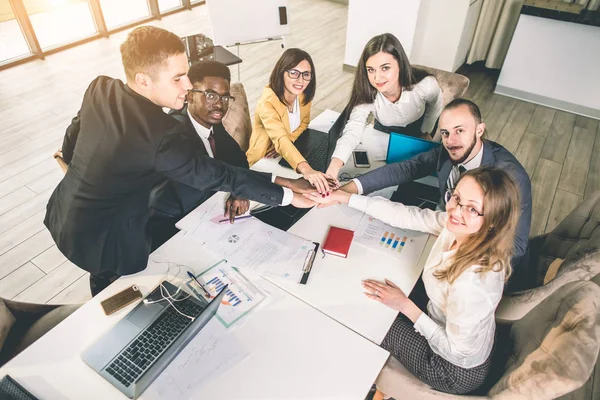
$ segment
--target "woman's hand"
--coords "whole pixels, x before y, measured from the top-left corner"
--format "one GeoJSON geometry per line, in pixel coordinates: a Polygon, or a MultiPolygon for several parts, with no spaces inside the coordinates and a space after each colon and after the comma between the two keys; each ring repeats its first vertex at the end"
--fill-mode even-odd
{"type": "Polygon", "coordinates": [[[310,208],[314,207],[315,203],[308,198],[302,195],[295,193],[294,192],[293,197],[291,204],[292,205],[297,208],[310,208]]]}
{"type": "Polygon", "coordinates": [[[380,302],[395,310],[400,311],[405,307],[407,301],[410,301],[403,291],[389,280],[385,279],[385,284],[383,284],[374,280],[364,280],[362,284],[364,288],[368,291],[365,295],[372,299],[380,302]]]}
{"type": "Polygon", "coordinates": [[[265,158],[269,159],[271,158],[275,158],[279,156],[279,154],[274,148],[272,149],[266,153],[265,158]]]}
{"type": "Polygon", "coordinates": [[[364,280],[362,283],[364,288],[369,292],[364,295],[406,315],[413,323],[418,319],[422,312],[406,295],[401,289],[392,282],[386,279],[384,284],[373,280],[364,280]]]}
{"type": "Polygon", "coordinates": [[[342,204],[347,204],[351,196],[351,193],[348,193],[341,190],[337,190],[330,193],[324,194],[314,193],[316,192],[304,194],[305,197],[316,203],[320,205],[325,204],[335,203],[342,204]]]}
{"type": "Polygon", "coordinates": [[[299,163],[297,169],[303,176],[319,193],[324,194],[328,193],[334,187],[330,187],[329,180],[332,180],[333,178],[319,171],[314,170],[306,161],[299,163]]]}
{"type": "Polygon", "coordinates": [[[333,157],[335,158],[332,158],[329,166],[326,172],[326,174],[333,177],[337,180],[340,171],[344,164],[340,159],[333,157]]]}

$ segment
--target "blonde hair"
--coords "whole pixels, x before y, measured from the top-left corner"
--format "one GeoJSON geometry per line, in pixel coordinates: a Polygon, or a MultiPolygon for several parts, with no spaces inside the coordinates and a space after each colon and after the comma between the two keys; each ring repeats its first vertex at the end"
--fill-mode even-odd
{"type": "Polygon", "coordinates": [[[499,272],[504,270],[506,281],[512,272],[510,260],[513,254],[515,234],[520,212],[520,196],[518,187],[512,177],[503,170],[496,168],[483,167],[465,172],[458,182],[468,177],[474,179],[484,192],[483,207],[483,224],[479,231],[471,235],[467,241],[459,247],[453,258],[452,265],[445,269],[434,273],[435,277],[441,280],[445,279],[452,283],[466,270],[474,265],[482,266],[475,272],[484,274],[489,271],[499,272]]]}
{"type": "Polygon", "coordinates": [[[185,53],[186,50],[183,41],[175,34],[164,29],[153,26],[142,26],[136,28],[128,34],[127,38],[120,48],[122,61],[126,76],[129,81],[134,81],[136,73],[141,72],[153,76],[155,75],[158,68],[166,63],[167,59],[174,55],[185,53]]]}

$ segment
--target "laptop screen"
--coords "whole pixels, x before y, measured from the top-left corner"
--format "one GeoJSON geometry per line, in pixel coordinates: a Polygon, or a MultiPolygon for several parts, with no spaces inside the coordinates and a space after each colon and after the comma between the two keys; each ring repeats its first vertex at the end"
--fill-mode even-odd
{"type": "Polygon", "coordinates": [[[386,160],[387,164],[393,163],[410,159],[416,155],[430,150],[437,147],[441,146],[441,143],[431,141],[401,134],[401,133],[392,132],[390,135],[386,160]]]}

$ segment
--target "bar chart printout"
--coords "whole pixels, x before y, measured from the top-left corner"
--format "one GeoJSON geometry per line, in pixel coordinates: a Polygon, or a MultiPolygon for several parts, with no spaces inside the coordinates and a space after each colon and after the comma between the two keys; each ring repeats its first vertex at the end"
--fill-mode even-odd
{"type": "MultiPolygon", "coordinates": [[[[247,315],[266,298],[266,294],[259,289],[252,283],[234,266],[226,260],[222,260],[196,276],[197,279],[213,298],[227,285],[226,293],[217,311],[216,318],[227,328],[228,328],[247,315]]],[[[201,290],[196,282],[189,280],[186,285],[199,297],[202,297],[201,290]]]]}
{"type": "Polygon", "coordinates": [[[396,228],[386,224],[370,216],[365,214],[359,224],[355,231],[354,242],[405,261],[413,260],[417,261],[427,241],[428,235],[425,233],[396,228]]]}

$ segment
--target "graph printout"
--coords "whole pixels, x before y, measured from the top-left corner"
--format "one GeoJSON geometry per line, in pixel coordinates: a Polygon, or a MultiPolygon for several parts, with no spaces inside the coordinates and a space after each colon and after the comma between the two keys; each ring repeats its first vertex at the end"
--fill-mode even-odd
{"type": "Polygon", "coordinates": [[[410,263],[417,263],[428,238],[428,234],[420,232],[407,230],[393,227],[365,214],[361,220],[355,232],[353,241],[362,245],[410,263]]]}
{"type": "MultiPolygon", "coordinates": [[[[216,317],[227,329],[248,314],[266,298],[266,295],[251,282],[234,266],[226,260],[222,260],[196,276],[197,279],[213,298],[227,285],[226,293],[217,312],[216,317]]],[[[196,296],[204,298],[201,290],[195,281],[190,280],[186,283],[190,289],[192,289],[196,296]]]]}

